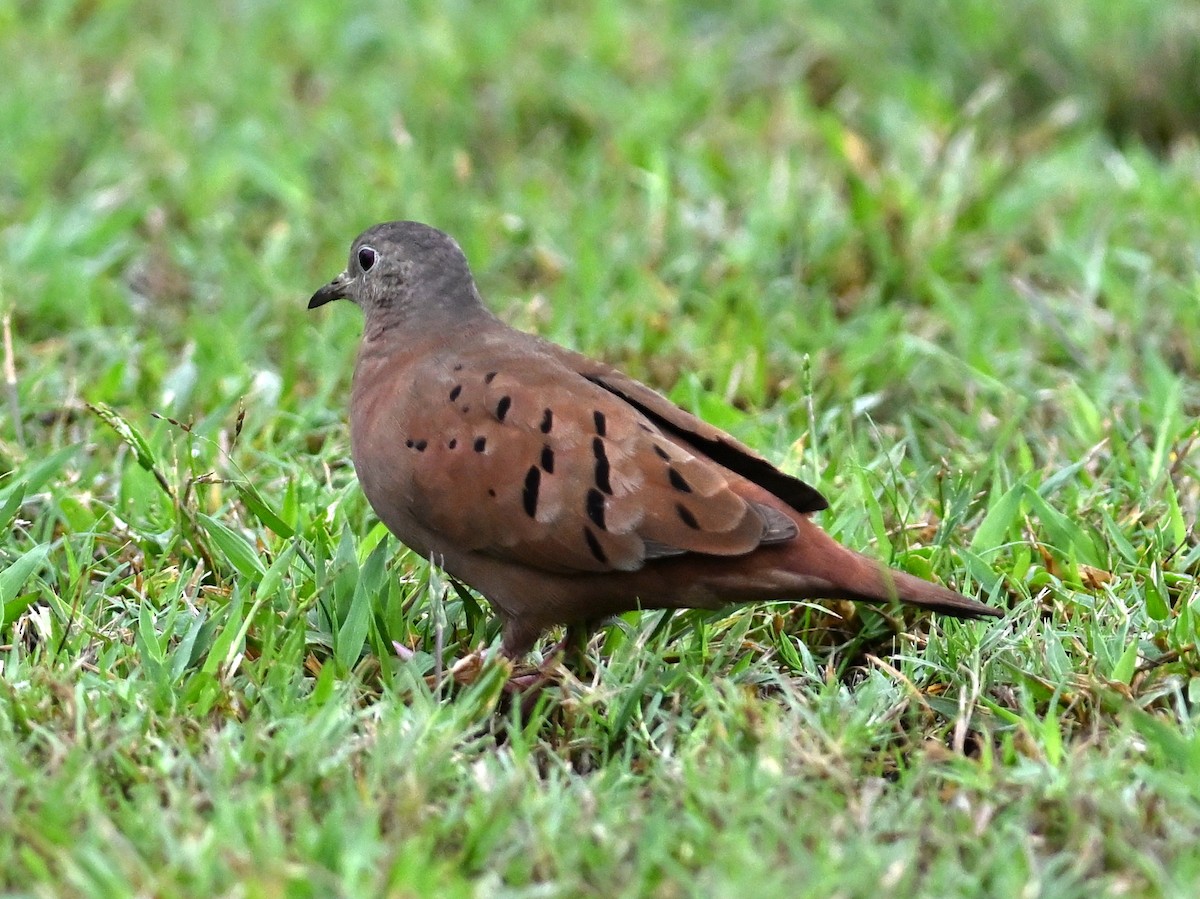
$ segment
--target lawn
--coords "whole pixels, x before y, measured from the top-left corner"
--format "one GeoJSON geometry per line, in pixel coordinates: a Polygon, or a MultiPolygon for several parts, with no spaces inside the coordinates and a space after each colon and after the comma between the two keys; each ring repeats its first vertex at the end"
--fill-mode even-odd
{"type": "Polygon", "coordinates": [[[1192,896],[1200,879],[1200,540],[1200,14],[1186,0],[962,0],[558,3],[366,2],[11,2],[0,4],[0,312],[4,325],[0,461],[0,893],[78,896],[1192,896]],[[458,238],[493,309],[509,322],[623,367],[812,483],[832,500],[818,521],[843,542],[1009,610],[1006,620],[967,623],[837,602],[624,617],[592,640],[583,659],[523,708],[509,701],[500,667],[461,687],[429,676],[498,635],[484,603],[396,543],[371,514],[350,467],[346,407],[361,316],[346,303],[308,314],[306,298],[343,267],[350,239],[369,224],[399,217],[430,222],[458,238]]]}

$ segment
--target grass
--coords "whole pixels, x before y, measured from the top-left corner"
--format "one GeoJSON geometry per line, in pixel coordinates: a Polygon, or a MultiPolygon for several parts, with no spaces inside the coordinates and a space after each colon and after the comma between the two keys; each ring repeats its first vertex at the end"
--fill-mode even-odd
{"type": "Polygon", "coordinates": [[[0,95],[0,312],[9,320],[12,374],[0,442],[0,889],[19,895],[745,895],[1190,896],[1200,876],[1200,657],[1197,648],[1200,192],[1195,77],[1200,28],[1188,3],[1041,2],[684,4],[416,4],[220,3],[208,8],[114,0],[0,6],[7,87],[0,95]],[[392,541],[369,513],[350,468],[345,411],[358,319],[347,307],[308,316],[304,299],[341,267],[348,240],[371,222],[400,217],[428,220],[459,238],[493,307],[509,321],[623,366],[818,485],[833,501],[821,523],[843,541],[1012,610],[1005,622],[964,624],[881,610],[766,605],[721,613],[629,616],[591,645],[587,664],[523,715],[504,702],[497,670],[467,689],[432,689],[424,676],[496,634],[484,607],[392,541]]]}

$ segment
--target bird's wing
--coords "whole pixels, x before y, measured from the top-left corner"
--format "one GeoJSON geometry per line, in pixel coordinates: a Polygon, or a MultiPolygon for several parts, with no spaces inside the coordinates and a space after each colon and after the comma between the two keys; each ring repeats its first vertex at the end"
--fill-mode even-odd
{"type": "MultiPolygon", "coordinates": [[[[444,357],[420,369],[407,385],[405,407],[395,418],[404,431],[395,450],[411,468],[408,512],[424,527],[457,547],[556,572],[634,571],[653,559],[691,553],[734,556],[795,537],[796,526],[786,514],[737,494],[734,476],[719,462],[689,445],[658,415],[645,412],[646,402],[631,402],[608,385],[584,377],[535,344],[528,354],[480,353],[459,359],[444,357]]],[[[717,429],[706,426],[698,437],[771,467],[717,429]]]]}
{"type": "Polygon", "coordinates": [[[798,478],[783,473],[759,453],[738,441],[729,434],[686,411],[652,389],[617,370],[577,353],[554,346],[563,361],[589,380],[631,405],[662,430],[690,447],[695,452],[757,484],[776,496],[800,513],[820,511],[828,507],[828,502],[817,490],[798,478]]]}

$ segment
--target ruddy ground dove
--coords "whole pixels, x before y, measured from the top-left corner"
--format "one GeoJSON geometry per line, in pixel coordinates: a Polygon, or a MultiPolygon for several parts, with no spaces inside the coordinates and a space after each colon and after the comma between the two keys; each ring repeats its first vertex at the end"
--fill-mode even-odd
{"type": "Polygon", "coordinates": [[[312,296],[309,309],[347,297],[365,314],[365,328],[354,374],[350,415],[353,464],[365,495],[379,518],[401,541],[486,597],[503,621],[502,652],[518,658],[551,626],[588,624],[638,608],[718,608],[733,602],[822,598],[904,602],[956,617],[1002,616],[999,610],[856,553],[834,541],[810,519],[828,503],[816,489],[782,472],[756,452],[614,368],[506,325],[485,308],[462,250],[449,236],[422,223],[394,222],[373,226],[353,241],[346,270],[312,296]]]}

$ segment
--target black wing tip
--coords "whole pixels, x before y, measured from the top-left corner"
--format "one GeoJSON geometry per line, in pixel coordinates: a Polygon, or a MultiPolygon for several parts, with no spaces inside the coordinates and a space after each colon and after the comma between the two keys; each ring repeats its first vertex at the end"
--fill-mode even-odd
{"type": "MultiPolygon", "coordinates": [[[[829,507],[829,502],[820,492],[800,479],[782,472],[768,460],[730,443],[733,438],[710,425],[718,434],[717,438],[708,437],[674,422],[609,381],[601,373],[582,373],[583,377],[616,396],[636,409],[668,433],[675,435],[698,449],[716,463],[754,482],[782,500],[795,510],[804,514],[821,511],[829,507]]],[[[667,404],[680,408],[644,385],[632,382],[667,404]]],[[[684,410],[678,409],[703,424],[707,423],[684,410]]]]}
{"type": "Polygon", "coordinates": [[[805,514],[819,512],[829,508],[829,501],[818,490],[802,480],[781,471],[767,461],[745,456],[746,462],[742,462],[743,470],[739,471],[731,465],[726,466],[749,478],[785,502],[796,511],[805,514]]]}
{"type": "Polygon", "coordinates": [[[824,511],[830,507],[828,499],[818,490],[800,479],[792,478],[801,489],[797,490],[797,495],[794,502],[788,502],[799,511],[812,512],[824,511]],[[799,504],[803,504],[805,508],[801,510],[799,504]]]}

